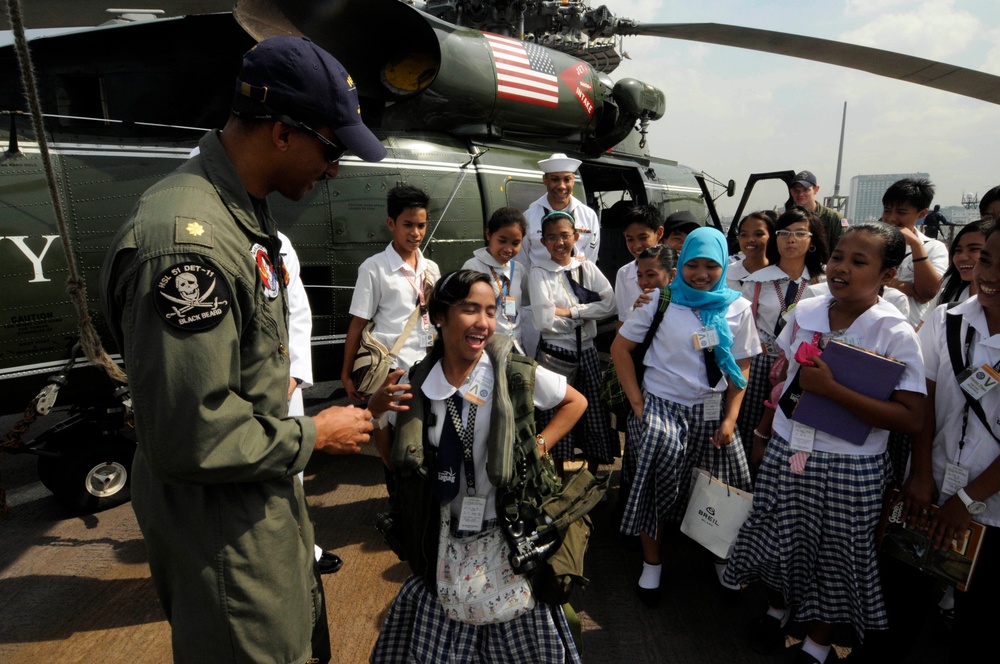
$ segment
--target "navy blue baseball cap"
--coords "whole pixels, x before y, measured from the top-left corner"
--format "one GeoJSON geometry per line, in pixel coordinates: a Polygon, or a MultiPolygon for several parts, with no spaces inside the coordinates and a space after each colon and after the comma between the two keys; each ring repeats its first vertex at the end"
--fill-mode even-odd
{"type": "Polygon", "coordinates": [[[263,40],[245,54],[236,86],[236,98],[245,97],[268,109],[284,114],[299,122],[314,123],[327,126],[350,151],[366,161],[379,161],[386,156],[386,150],[380,140],[363,124],[356,85],[346,69],[330,54],[307,38],[287,36],[279,36],[263,40]]]}
{"type": "Polygon", "coordinates": [[[686,210],[682,210],[673,213],[666,218],[664,222],[664,236],[669,236],[669,234],[675,231],[685,232],[689,233],[701,226],[694,214],[686,210]]]}
{"type": "Polygon", "coordinates": [[[810,188],[818,184],[816,176],[812,172],[805,170],[800,172],[795,175],[791,186],[799,184],[805,187],[810,188]]]}

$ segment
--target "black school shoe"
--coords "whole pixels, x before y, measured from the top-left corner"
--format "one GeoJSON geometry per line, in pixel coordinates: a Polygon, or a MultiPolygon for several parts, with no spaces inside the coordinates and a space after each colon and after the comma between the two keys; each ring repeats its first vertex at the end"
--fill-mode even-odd
{"type": "Polygon", "coordinates": [[[340,570],[343,565],[343,560],[337,555],[331,552],[324,551],[317,562],[317,566],[321,574],[330,574],[335,573],[340,570]]]}

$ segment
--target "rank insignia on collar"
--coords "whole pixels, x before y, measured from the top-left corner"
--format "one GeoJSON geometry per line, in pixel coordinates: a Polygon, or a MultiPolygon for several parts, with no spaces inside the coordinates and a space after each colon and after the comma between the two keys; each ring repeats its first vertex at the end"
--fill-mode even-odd
{"type": "Polygon", "coordinates": [[[200,332],[214,328],[223,320],[230,309],[231,292],[224,275],[212,265],[200,263],[178,263],[161,272],[154,282],[153,295],[155,306],[160,316],[171,326],[185,331],[200,332]]]}
{"type": "Polygon", "coordinates": [[[279,287],[278,278],[267,250],[262,244],[254,244],[251,249],[251,254],[255,261],[259,277],[263,286],[264,292],[267,298],[272,300],[277,298],[279,294],[279,287]]]}

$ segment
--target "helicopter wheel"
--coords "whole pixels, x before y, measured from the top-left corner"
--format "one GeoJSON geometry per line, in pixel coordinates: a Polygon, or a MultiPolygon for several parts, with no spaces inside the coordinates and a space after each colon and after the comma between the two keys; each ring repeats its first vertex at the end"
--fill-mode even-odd
{"type": "Polygon", "coordinates": [[[58,501],[75,513],[86,514],[97,512],[125,503],[130,499],[130,476],[135,444],[129,441],[102,441],[95,444],[88,444],[77,439],[73,445],[63,444],[53,451],[61,452],[58,457],[40,457],[38,467],[39,478],[44,486],[52,492],[58,501]]]}

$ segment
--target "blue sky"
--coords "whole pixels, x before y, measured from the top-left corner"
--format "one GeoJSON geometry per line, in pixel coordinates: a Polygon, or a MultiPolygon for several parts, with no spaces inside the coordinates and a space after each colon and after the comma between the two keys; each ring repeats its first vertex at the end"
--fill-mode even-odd
{"type": "MultiPolygon", "coordinates": [[[[820,196],[833,194],[843,102],[847,102],[847,128],[840,194],[848,195],[851,176],[866,173],[928,172],[937,187],[936,204],[959,205],[964,192],[980,193],[1000,183],[1000,106],[848,69],[735,48],[647,37],[628,37],[623,48],[632,57],[611,75],[615,79],[633,76],[666,92],[667,115],[651,126],[651,152],[704,171],[721,180],[736,179],[737,197],[717,201],[722,214],[732,214],[749,172],[811,169],[820,180],[820,196]]],[[[886,49],[1000,75],[1000,3],[956,0],[850,0],[843,2],[738,2],[734,0],[706,0],[699,3],[607,0],[608,7],[619,15],[652,23],[714,22],[783,31],[886,49]]],[[[785,199],[781,186],[770,186],[751,199],[751,208],[772,207],[785,199]]]]}

